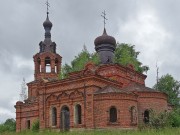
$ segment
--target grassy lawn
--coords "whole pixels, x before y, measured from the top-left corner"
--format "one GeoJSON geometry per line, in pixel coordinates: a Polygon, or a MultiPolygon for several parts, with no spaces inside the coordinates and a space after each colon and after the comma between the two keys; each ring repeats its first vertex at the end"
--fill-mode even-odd
{"type": "Polygon", "coordinates": [[[65,133],[59,132],[51,132],[45,131],[47,132],[41,132],[39,133],[27,131],[28,132],[17,133],[11,132],[13,133],[3,133],[0,135],[60,135],[58,134],[67,135],[180,135],[180,128],[166,128],[168,129],[154,130],[146,130],[140,131],[136,130],[138,131],[132,130],[103,130],[99,131],[101,130],[86,131],[76,132],[77,131],[69,132],[63,132],[65,133]]]}

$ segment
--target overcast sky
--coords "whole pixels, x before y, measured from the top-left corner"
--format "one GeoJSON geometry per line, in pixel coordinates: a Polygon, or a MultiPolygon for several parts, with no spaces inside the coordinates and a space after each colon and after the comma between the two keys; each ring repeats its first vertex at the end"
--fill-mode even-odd
{"type": "MultiPolygon", "coordinates": [[[[49,0],[51,6],[50,9],[50,19],[53,24],[52,31],[52,40],[56,42],[57,46],[57,51],[63,58],[63,63],[68,63],[82,50],[84,43],[90,52],[94,52],[94,39],[98,36],[102,34],[103,28],[103,20],[101,17],[101,12],[106,10],[108,20],[106,27],[108,34],[115,37],[118,42],[123,43],[129,43],[135,45],[135,49],[140,52],[139,59],[144,65],[148,65],[150,69],[147,74],[146,85],[152,87],[156,81],[156,62],[158,62],[160,76],[170,73],[175,79],[180,80],[180,62],[179,64],[180,50],[180,1],[178,0],[49,0]]],[[[42,25],[46,17],[46,8],[45,4],[46,0],[0,0],[0,51],[0,123],[11,117],[15,118],[15,111],[14,106],[19,97],[23,78],[24,76],[27,82],[33,81],[34,68],[33,57],[39,50],[39,42],[44,40],[44,30],[42,25]]]]}

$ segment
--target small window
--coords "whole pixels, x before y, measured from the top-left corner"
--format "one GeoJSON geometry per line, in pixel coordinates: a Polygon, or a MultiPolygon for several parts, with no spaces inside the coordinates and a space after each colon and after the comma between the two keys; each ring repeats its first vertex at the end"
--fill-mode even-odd
{"type": "Polygon", "coordinates": [[[57,124],[57,111],[56,107],[53,107],[52,110],[52,126],[56,126],[57,124]]]}
{"type": "Polygon", "coordinates": [[[27,129],[30,129],[30,120],[27,120],[27,129]]]}
{"type": "Polygon", "coordinates": [[[111,123],[116,122],[117,122],[117,109],[115,107],[111,107],[110,110],[110,122],[113,122],[111,123]]]}

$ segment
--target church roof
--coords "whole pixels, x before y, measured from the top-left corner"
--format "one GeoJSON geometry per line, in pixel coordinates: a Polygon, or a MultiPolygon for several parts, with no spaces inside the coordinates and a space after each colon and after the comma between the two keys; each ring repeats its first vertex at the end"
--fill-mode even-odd
{"type": "Polygon", "coordinates": [[[49,19],[49,18],[48,14],[50,13],[47,13],[47,17],[43,24],[44,28],[48,28],[51,29],[53,24],[52,23],[49,19]]]}
{"type": "Polygon", "coordinates": [[[148,92],[158,92],[160,91],[144,86],[144,85],[133,82],[131,82],[131,84],[126,87],[123,88],[123,90],[127,91],[131,92],[129,91],[134,92],[134,91],[141,92],[145,91],[148,92]]]}
{"type": "Polygon", "coordinates": [[[122,90],[122,89],[115,87],[111,86],[108,86],[104,87],[94,92],[96,93],[93,94],[99,94],[112,93],[124,93],[129,94],[132,92],[122,90]]]}
{"type": "Polygon", "coordinates": [[[53,25],[51,21],[49,19],[49,14],[48,16],[49,12],[47,12],[47,16],[45,22],[44,20],[43,26],[45,30],[45,38],[43,42],[42,40],[39,44],[40,48],[40,52],[39,50],[40,53],[49,52],[56,53],[56,46],[55,42],[52,42],[51,37],[51,29],[53,25]]]}
{"type": "Polygon", "coordinates": [[[94,42],[95,46],[103,44],[107,44],[116,45],[116,41],[114,37],[108,35],[105,28],[104,29],[103,34],[100,36],[96,38],[94,42]]]}

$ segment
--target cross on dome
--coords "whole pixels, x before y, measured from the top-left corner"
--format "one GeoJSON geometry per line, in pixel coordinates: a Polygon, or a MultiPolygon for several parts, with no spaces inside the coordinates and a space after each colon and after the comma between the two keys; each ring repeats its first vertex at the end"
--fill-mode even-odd
{"type": "Polygon", "coordinates": [[[106,21],[107,20],[109,19],[106,18],[106,14],[104,9],[104,13],[103,11],[101,16],[103,17],[104,21],[104,27],[105,29],[106,21]]]}
{"type": "Polygon", "coordinates": [[[47,14],[49,14],[49,10],[50,4],[48,0],[47,0],[45,4],[46,4],[47,8],[47,14]]]}

